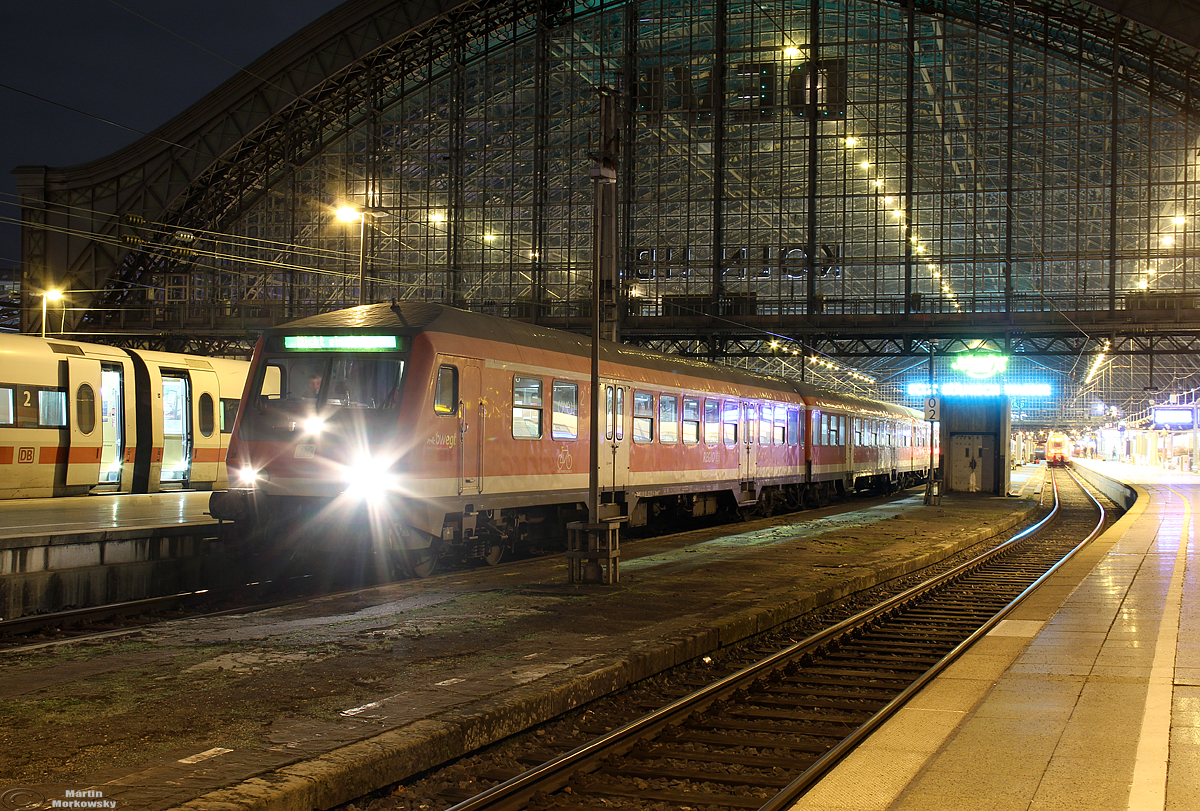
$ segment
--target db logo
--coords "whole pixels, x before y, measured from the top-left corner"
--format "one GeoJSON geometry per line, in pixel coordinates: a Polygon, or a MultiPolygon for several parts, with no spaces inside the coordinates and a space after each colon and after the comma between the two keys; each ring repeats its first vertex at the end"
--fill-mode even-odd
{"type": "Polygon", "coordinates": [[[18,464],[32,464],[34,461],[35,449],[31,447],[22,447],[18,449],[17,460],[18,464]]]}

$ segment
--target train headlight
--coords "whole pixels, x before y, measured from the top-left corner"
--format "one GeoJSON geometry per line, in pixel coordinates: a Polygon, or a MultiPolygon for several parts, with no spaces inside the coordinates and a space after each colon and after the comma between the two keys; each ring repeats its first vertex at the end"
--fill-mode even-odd
{"type": "Polygon", "coordinates": [[[360,457],[345,470],[346,493],[355,498],[366,500],[376,500],[395,487],[396,477],[389,471],[390,465],[388,461],[368,455],[360,457]]]}
{"type": "Polygon", "coordinates": [[[315,435],[319,434],[325,429],[325,421],[319,417],[310,417],[303,422],[303,429],[306,434],[315,435]]]}
{"type": "Polygon", "coordinates": [[[257,482],[267,480],[267,474],[252,467],[244,467],[238,472],[238,477],[242,486],[251,487],[257,482]]]}

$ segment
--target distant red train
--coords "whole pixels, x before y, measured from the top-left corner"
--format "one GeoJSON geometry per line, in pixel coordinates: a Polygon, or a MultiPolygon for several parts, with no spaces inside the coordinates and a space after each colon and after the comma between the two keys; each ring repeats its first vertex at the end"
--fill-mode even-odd
{"type": "MultiPolygon", "coordinates": [[[[506,551],[565,538],[565,523],[584,517],[589,487],[591,341],[577,335],[432,304],[368,305],[305,319],[264,333],[256,348],[228,456],[232,490],[211,497],[212,516],[285,537],[278,529],[321,518],[346,527],[368,515],[372,535],[408,572],[427,574],[442,554],[497,562],[506,551]]],[[[599,478],[605,507],[635,527],[738,509],[772,510],[821,503],[850,489],[911,485],[924,479],[930,456],[930,426],[912,409],[837,393],[775,377],[606,342],[601,348],[602,431],[599,478]]]]}
{"type": "Polygon", "coordinates": [[[1067,467],[1071,465],[1073,442],[1062,432],[1051,432],[1048,436],[1045,449],[1045,459],[1050,467],[1067,467]]]}

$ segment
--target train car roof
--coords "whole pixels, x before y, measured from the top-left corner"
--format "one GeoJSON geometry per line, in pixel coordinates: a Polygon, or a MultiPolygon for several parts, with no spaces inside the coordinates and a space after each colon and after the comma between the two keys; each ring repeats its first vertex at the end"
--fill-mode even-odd
{"type": "MultiPolygon", "coordinates": [[[[428,302],[401,302],[364,305],[308,317],[267,330],[265,334],[292,334],[317,331],[334,334],[350,330],[383,330],[412,334],[427,330],[509,343],[534,348],[553,346],[556,350],[583,357],[591,356],[591,338],[582,335],[428,302]]],[[[602,340],[601,357],[604,362],[642,367],[668,373],[720,380],[731,383],[793,392],[816,403],[845,405],[909,417],[917,413],[906,407],[827,390],[785,378],[711,363],[698,359],[672,355],[602,340]]]]}

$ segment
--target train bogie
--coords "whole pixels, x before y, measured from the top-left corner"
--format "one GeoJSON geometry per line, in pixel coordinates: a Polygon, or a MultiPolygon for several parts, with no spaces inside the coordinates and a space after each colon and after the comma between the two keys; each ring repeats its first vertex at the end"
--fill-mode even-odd
{"type": "Polygon", "coordinates": [[[119,492],[154,492],[165,487],[213,488],[227,485],[222,457],[248,367],[246,362],[130,350],[72,341],[17,335],[0,336],[5,371],[0,379],[0,499],[84,494],[95,489],[119,492]]]}

